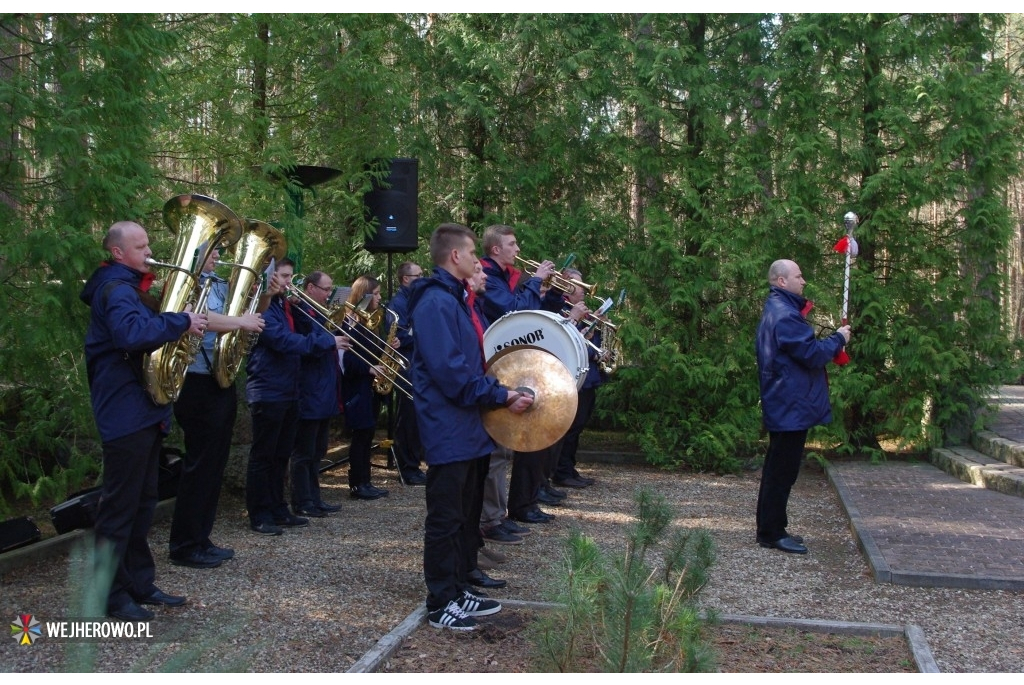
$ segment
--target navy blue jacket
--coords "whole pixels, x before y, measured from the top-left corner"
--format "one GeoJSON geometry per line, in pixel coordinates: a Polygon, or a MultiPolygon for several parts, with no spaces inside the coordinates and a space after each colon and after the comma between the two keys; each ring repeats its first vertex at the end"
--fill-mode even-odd
{"type": "Polygon", "coordinates": [[[772,432],[799,431],[830,422],[832,418],[825,367],[845,344],[843,336],[838,332],[821,340],[815,338],[813,329],[801,312],[807,302],[805,298],[772,285],[757,330],[756,348],[763,418],[766,429],[772,432]]]}
{"type": "MultiPolygon", "coordinates": [[[[340,413],[339,404],[341,376],[340,362],[336,345],[332,344],[330,349],[302,356],[300,364],[300,385],[299,418],[303,420],[320,420],[330,418],[340,413]]],[[[311,335],[318,331],[323,331],[323,326],[331,327],[322,316],[304,303],[293,303],[293,317],[297,332],[306,335],[311,335]],[[298,313],[299,307],[308,314],[298,313]]]]}
{"type": "MultiPolygon", "coordinates": [[[[300,372],[302,355],[320,354],[337,347],[333,336],[317,326],[307,335],[292,330],[288,323],[282,297],[275,296],[267,310],[262,313],[265,322],[265,326],[247,360],[246,398],[248,403],[263,402],[282,402],[299,400],[300,395],[300,372]]],[[[292,317],[296,322],[303,314],[295,310],[292,317]]]]}
{"type": "Polygon", "coordinates": [[[172,404],[156,405],[145,388],[142,366],[143,353],[156,351],[162,344],[179,339],[190,327],[189,315],[182,313],[156,313],[143,303],[136,288],[141,284],[143,274],[120,263],[110,263],[100,267],[90,276],[79,297],[92,311],[85,339],[85,353],[92,408],[102,442],[109,442],[153,425],[170,422],[172,404]]]}
{"type": "Polygon", "coordinates": [[[474,459],[490,454],[496,445],[483,428],[481,408],[503,406],[508,398],[508,391],[499,385],[496,379],[484,375],[484,363],[481,345],[466,302],[466,286],[444,269],[435,266],[432,277],[416,279],[411,286],[409,306],[415,347],[412,363],[414,399],[420,433],[428,464],[443,464],[474,459]]]}
{"type": "MultiPolygon", "coordinates": [[[[398,326],[396,330],[396,336],[399,342],[398,352],[407,359],[411,361],[413,354],[414,344],[409,315],[409,306],[410,286],[402,286],[388,305],[389,312],[386,312],[385,321],[385,335],[389,330],[395,318],[391,315],[392,310],[398,317],[398,326]]],[[[401,374],[408,379],[411,378],[411,368],[407,368],[401,374]]]]}
{"type": "Polygon", "coordinates": [[[370,365],[360,357],[379,358],[379,343],[371,340],[360,324],[348,330],[348,334],[353,340],[353,349],[345,351],[342,357],[344,413],[347,427],[356,430],[375,429],[378,410],[376,394],[372,387],[373,381],[370,365]]]}
{"type": "Polygon", "coordinates": [[[537,310],[542,308],[542,299],[540,293],[541,279],[535,277],[527,278],[522,274],[514,291],[511,287],[508,272],[491,259],[486,257],[480,260],[484,271],[488,276],[486,283],[486,290],[482,304],[482,308],[489,321],[494,322],[511,311],[528,310],[537,310]]]}

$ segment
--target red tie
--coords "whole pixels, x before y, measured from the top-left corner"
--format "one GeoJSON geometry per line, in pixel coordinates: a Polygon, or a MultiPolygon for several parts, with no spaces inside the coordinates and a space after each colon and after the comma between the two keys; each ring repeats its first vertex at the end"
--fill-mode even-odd
{"type": "Polygon", "coordinates": [[[293,333],[295,330],[294,321],[289,300],[285,299],[284,302],[284,312],[290,329],[293,333]]]}
{"type": "Polygon", "coordinates": [[[479,346],[483,357],[483,343],[484,331],[476,310],[474,305],[476,296],[475,292],[467,288],[467,297],[466,302],[470,312],[472,322],[477,334],[479,346]]]}

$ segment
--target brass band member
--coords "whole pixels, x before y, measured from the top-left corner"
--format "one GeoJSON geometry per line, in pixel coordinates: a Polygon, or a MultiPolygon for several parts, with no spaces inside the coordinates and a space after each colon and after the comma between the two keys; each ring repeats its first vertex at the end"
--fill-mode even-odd
{"type": "Polygon", "coordinates": [[[147,293],[153,278],[146,260],[152,256],[146,230],[135,222],[123,221],[112,224],[102,243],[112,256],[91,275],[79,298],[92,309],[85,341],[85,355],[93,411],[102,444],[103,482],[95,529],[100,546],[112,551],[116,572],[110,587],[101,589],[107,595],[106,610],[110,617],[134,621],[150,620],[155,615],[138,604],[181,606],[186,597],[167,595],[154,585],[155,564],[147,539],[157,502],[159,456],[171,417],[171,406],[154,404],[143,381],[142,356],[166,343],[176,341],[184,334],[203,335],[207,325],[206,314],[158,312],[159,304],[147,293]]]}
{"type": "MultiPolygon", "coordinates": [[[[426,475],[420,469],[420,464],[425,461],[412,398],[402,393],[396,393],[397,406],[395,428],[395,445],[403,482],[410,485],[426,485],[426,475]]],[[[412,361],[414,350],[412,330],[409,324],[408,301],[411,283],[423,276],[423,269],[415,262],[404,262],[397,267],[397,272],[400,288],[387,307],[390,311],[387,315],[386,322],[389,327],[394,323],[392,312],[398,317],[396,333],[398,344],[397,350],[406,359],[412,361]]],[[[411,382],[411,369],[405,369],[401,374],[411,382]]]]}
{"type": "MultiPolygon", "coordinates": [[[[351,433],[348,476],[351,497],[355,499],[372,500],[389,495],[389,490],[375,487],[371,482],[371,451],[375,433],[378,409],[377,398],[372,386],[373,378],[385,372],[380,365],[372,365],[354,352],[343,354],[343,393],[345,421],[351,433]]],[[[373,276],[365,275],[355,279],[348,297],[347,303],[371,316],[380,306],[380,284],[373,276]]],[[[364,350],[373,350],[379,345],[372,340],[377,331],[371,330],[355,316],[350,316],[349,334],[354,340],[354,346],[364,350]]]]}
{"type": "Polygon", "coordinates": [[[174,416],[183,430],[185,450],[169,540],[169,556],[173,564],[195,568],[213,568],[235,555],[232,549],[215,546],[211,539],[224,472],[229,455],[237,408],[237,392],[234,384],[222,389],[213,374],[214,347],[219,333],[239,330],[260,333],[266,324],[260,314],[246,313],[240,316],[227,316],[223,314],[228,296],[228,282],[214,274],[215,263],[219,256],[219,250],[213,249],[203,269],[202,278],[211,282],[207,303],[209,324],[199,353],[187,372],[181,392],[174,404],[174,416]]]}

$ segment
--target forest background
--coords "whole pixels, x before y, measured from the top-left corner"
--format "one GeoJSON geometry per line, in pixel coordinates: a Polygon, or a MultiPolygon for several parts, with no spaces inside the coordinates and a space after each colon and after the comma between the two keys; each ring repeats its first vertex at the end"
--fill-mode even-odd
{"type": "Polygon", "coordinates": [[[601,296],[628,295],[610,314],[619,327],[625,361],[601,392],[596,424],[631,432],[653,464],[728,472],[760,454],[762,435],[753,342],[771,261],[785,256],[800,263],[816,307],[809,317],[824,332],[840,325],[845,256],[833,250],[849,210],[860,216],[850,294],[851,364],[829,369],[836,421],[813,435],[848,456],[884,459],[882,444],[916,448],[961,440],[979,420],[986,391],[1020,376],[1020,333],[1024,313],[1022,159],[1022,14],[689,14],[483,15],[3,14],[0,25],[0,515],[16,497],[58,500],[96,475],[100,459],[82,352],[89,311],[78,298],[84,280],[104,257],[99,241],[112,222],[131,218],[148,227],[157,260],[169,258],[174,239],[160,219],[164,202],[183,192],[210,195],[243,216],[281,226],[303,270],[324,269],[341,285],[364,273],[387,275],[387,257],[364,250],[368,224],[362,198],[393,157],[419,160],[419,250],[406,256],[428,267],[427,237],[441,222],[514,225],[525,258],[561,262],[570,254],[601,296]],[[298,164],[338,169],[337,178],[307,190],[285,180],[298,164]]]}

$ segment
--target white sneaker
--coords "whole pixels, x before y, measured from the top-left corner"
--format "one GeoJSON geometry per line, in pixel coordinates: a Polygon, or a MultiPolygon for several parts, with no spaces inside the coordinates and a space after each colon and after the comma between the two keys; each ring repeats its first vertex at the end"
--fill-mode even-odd
{"type": "Polygon", "coordinates": [[[480,597],[471,593],[465,589],[457,601],[460,608],[465,614],[471,617],[491,615],[499,612],[502,608],[501,604],[492,599],[480,597]]]}
{"type": "Polygon", "coordinates": [[[473,631],[478,623],[464,611],[456,601],[450,601],[446,608],[436,610],[428,613],[428,619],[430,626],[438,628],[447,628],[455,630],[468,631],[473,631]]]}

